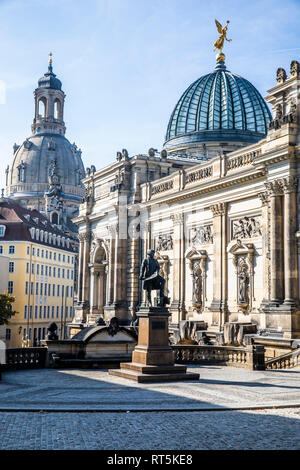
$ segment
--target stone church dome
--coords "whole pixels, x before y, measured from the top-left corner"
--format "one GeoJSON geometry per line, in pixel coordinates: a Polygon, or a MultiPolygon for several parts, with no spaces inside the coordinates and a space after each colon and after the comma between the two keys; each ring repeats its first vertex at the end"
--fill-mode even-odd
{"type": "Polygon", "coordinates": [[[266,103],[256,88],[247,80],[227,70],[224,61],[219,61],[213,72],[203,76],[190,85],[181,97],[176,105],[169,122],[166,135],[165,148],[169,151],[196,146],[202,143],[217,142],[234,143],[242,145],[248,145],[263,139],[267,133],[268,125],[272,118],[266,103]]]}
{"type": "Polygon", "coordinates": [[[85,175],[84,167],[81,157],[81,150],[67,140],[65,136],[66,127],[63,119],[65,95],[61,87],[61,82],[53,72],[52,61],[52,53],[50,59],[47,73],[39,80],[38,85],[34,92],[35,112],[32,127],[32,135],[25,140],[21,145],[13,145],[14,153],[10,165],[6,171],[6,193],[9,198],[14,198],[29,208],[45,212],[52,222],[52,213],[56,214],[53,220],[62,222],[73,218],[85,193],[84,187],[81,181],[85,175]]]}

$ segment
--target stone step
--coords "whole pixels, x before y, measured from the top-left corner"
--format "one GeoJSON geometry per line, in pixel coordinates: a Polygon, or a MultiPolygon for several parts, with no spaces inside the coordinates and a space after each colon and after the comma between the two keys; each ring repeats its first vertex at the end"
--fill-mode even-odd
{"type": "Polygon", "coordinates": [[[135,381],[139,383],[162,382],[168,381],[199,380],[200,375],[196,373],[165,373],[159,374],[161,373],[149,374],[142,374],[137,371],[126,369],[111,369],[107,372],[111,375],[135,381]]]}
{"type": "Polygon", "coordinates": [[[145,374],[143,373],[150,374],[175,373],[186,373],[187,366],[183,365],[148,365],[137,363],[131,362],[129,363],[120,363],[120,366],[122,370],[131,370],[139,372],[145,374]]]}

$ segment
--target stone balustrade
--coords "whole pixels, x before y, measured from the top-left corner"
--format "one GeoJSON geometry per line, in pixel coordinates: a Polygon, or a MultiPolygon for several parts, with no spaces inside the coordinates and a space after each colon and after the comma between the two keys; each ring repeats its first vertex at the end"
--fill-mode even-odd
{"type": "Polygon", "coordinates": [[[244,154],[231,157],[226,159],[226,171],[229,172],[237,168],[239,168],[243,166],[251,164],[257,156],[258,157],[261,153],[261,149],[258,149],[258,150],[245,153],[244,154]]]}
{"type": "Polygon", "coordinates": [[[2,365],[2,369],[6,370],[27,369],[37,368],[41,368],[45,367],[47,352],[47,348],[43,347],[35,347],[31,348],[10,348],[6,350],[6,364],[2,365]]]}
{"type": "Polygon", "coordinates": [[[175,353],[175,363],[214,364],[225,365],[244,368],[252,370],[265,370],[264,355],[264,347],[251,345],[244,347],[219,346],[209,345],[177,345],[172,346],[175,353]]]}
{"type": "Polygon", "coordinates": [[[295,351],[290,352],[282,355],[278,357],[270,359],[266,361],[266,369],[286,369],[293,368],[299,366],[300,366],[300,348],[295,351]]]}

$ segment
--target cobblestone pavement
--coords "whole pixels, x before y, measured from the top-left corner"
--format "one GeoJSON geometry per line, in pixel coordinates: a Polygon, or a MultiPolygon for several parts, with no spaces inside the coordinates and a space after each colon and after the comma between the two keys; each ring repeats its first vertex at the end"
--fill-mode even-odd
{"type": "Polygon", "coordinates": [[[255,407],[287,406],[300,405],[300,369],[296,369],[276,371],[251,371],[239,368],[215,366],[190,367],[189,370],[200,372],[200,381],[143,384],[139,384],[110,375],[104,370],[56,370],[46,369],[9,372],[3,373],[3,379],[0,383],[0,411],[11,410],[43,410],[47,411],[56,410],[75,410],[86,411],[99,410],[103,411],[140,410],[177,410],[237,409],[255,407]]]}
{"type": "Polygon", "coordinates": [[[231,411],[193,412],[127,412],[117,413],[86,412],[80,413],[62,412],[0,412],[0,449],[51,450],[141,450],[180,450],[249,449],[253,450],[264,449],[300,449],[300,408],[289,409],[242,412],[231,411]]]}

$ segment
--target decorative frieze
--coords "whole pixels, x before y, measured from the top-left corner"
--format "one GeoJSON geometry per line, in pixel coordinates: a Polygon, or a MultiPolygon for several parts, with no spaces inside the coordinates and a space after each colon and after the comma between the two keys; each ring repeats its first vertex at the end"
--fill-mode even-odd
{"type": "Polygon", "coordinates": [[[213,167],[211,166],[203,168],[202,168],[192,172],[186,174],[186,184],[189,184],[202,179],[212,176],[213,171],[213,167]]]}
{"type": "Polygon", "coordinates": [[[156,237],[155,238],[155,251],[164,251],[173,250],[173,239],[171,234],[161,234],[156,237]]]}
{"type": "Polygon", "coordinates": [[[208,225],[204,226],[194,227],[190,229],[190,243],[194,245],[203,244],[209,244],[213,243],[213,230],[212,225],[208,225]]]}
{"type": "Polygon", "coordinates": [[[250,164],[254,161],[255,157],[256,157],[262,152],[258,151],[253,151],[255,152],[250,152],[245,154],[234,157],[228,159],[226,163],[226,167],[227,171],[230,171],[236,168],[250,164]]]}
{"type": "Polygon", "coordinates": [[[232,234],[231,239],[244,239],[258,237],[262,235],[261,222],[261,217],[246,217],[248,216],[232,221],[232,227],[231,232],[232,234]]]}
{"type": "Polygon", "coordinates": [[[151,192],[153,196],[154,195],[167,191],[173,188],[173,184],[174,184],[173,180],[171,180],[166,182],[165,182],[152,186],[151,192]]]}

